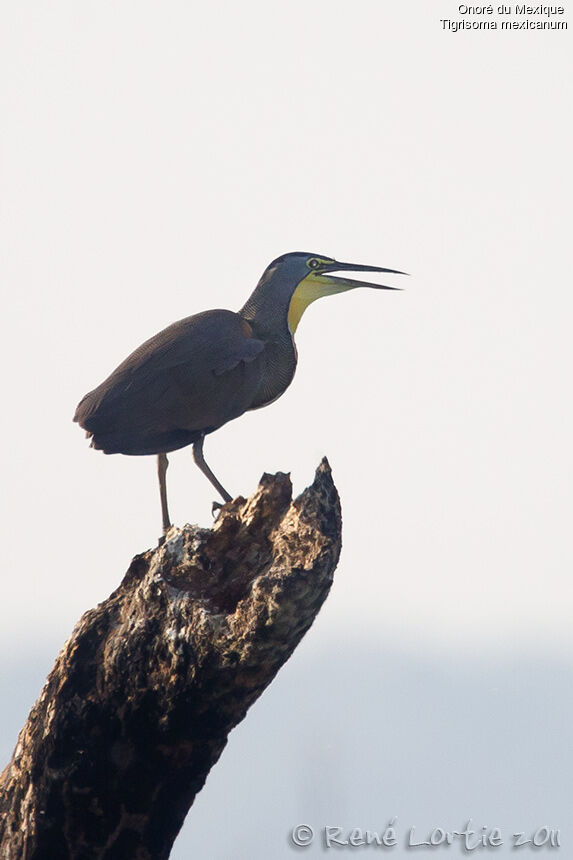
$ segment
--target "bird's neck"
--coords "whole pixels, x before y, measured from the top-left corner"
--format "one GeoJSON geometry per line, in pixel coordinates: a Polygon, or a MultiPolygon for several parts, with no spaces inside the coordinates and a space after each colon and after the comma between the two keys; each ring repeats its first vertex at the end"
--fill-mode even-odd
{"type": "Polygon", "coordinates": [[[290,301],[293,290],[288,282],[279,273],[267,270],[251,295],[239,312],[241,316],[249,322],[257,336],[266,341],[279,341],[292,342],[288,324],[288,314],[290,301]]]}
{"type": "Polygon", "coordinates": [[[258,408],[276,400],[289,385],[293,378],[297,362],[297,355],[293,337],[289,329],[288,320],[289,305],[292,292],[286,283],[281,283],[281,279],[275,275],[270,282],[263,277],[239,313],[251,326],[255,337],[265,343],[264,359],[265,365],[260,392],[251,408],[258,408]]]}

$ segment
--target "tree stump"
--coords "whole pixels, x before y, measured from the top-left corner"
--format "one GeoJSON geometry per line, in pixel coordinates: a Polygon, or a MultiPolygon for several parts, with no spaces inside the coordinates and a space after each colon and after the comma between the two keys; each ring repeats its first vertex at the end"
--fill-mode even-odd
{"type": "Polygon", "coordinates": [[[0,858],[13,860],[87,858],[158,860],[167,857],[193,800],[222,752],[230,730],[240,722],[309,629],[329,591],[341,548],[341,519],[339,499],[326,458],[317,469],[314,482],[294,502],[288,474],[265,475],[250,499],[238,498],[224,506],[212,530],[191,526],[170,529],[163,544],[134,558],[119,588],[106,600],[83,616],[63,649],[21,733],[13,757],[0,778],[0,858]]]}

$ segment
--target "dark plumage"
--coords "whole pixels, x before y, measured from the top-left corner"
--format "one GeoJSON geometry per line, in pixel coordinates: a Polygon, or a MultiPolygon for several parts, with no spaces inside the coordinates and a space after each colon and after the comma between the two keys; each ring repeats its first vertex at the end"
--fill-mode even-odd
{"type": "Polygon", "coordinates": [[[329,272],[345,270],[395,272],[389,269],[338,263],[332,259],[304,253],[291,253],[277,259],[266,269],[253,294],[238,313],[225,310],[210,310],[178,321],[149,339],[128,356],[107,379],[82,399],[73,418],[86,430],[93,447],[109,454],[158,455],[164,531],[170,526],[165,485],[166,453],[193,444],[195,461],[227,502],[231,498],[204,461],[202,449],[204,436],[245,412],[268,404],[282,394],[292,380],[296,367],[296,352],[293,335],[305,307],[320,296],[362,286],[389,289],[395,288],[328,276],[329,272]]]}
{"type": "Polygon", "coordinates": [[[188,445],[250,409],[260,387],[265,364],[264,355],[265,344],[254,336],[252,327],[237,314],[226,310],[211,310],[176,322],[141,345],[99,386],[85,396],[78,406],[74,418],[92,437],[92,446],[108,454],[117,453],[136,455],[165,453],[188,445]]]}

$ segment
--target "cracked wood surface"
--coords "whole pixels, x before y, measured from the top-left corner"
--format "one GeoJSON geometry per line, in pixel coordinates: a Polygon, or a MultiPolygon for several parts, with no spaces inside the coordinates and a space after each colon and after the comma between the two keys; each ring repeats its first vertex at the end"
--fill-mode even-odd
{"type": "Polygon", "coordinates": [[[63,649],[21,733],[13,757],[0,778],[0,859],[5,860],[100,858],[123,860],[167,858],[188,810],[222,752],[230,730],[240,722],[309,629],[330,589],[341,546],[340,504],[327,461],[322,460],[312,485],[293,501],[289,475],[264,475],[256,492],[248,499],[238,498],[224,506],[212,530],[191,526],[170,529],[163,545],[134,558],[119,588],[105,601],[83,615],[63,649]]]}

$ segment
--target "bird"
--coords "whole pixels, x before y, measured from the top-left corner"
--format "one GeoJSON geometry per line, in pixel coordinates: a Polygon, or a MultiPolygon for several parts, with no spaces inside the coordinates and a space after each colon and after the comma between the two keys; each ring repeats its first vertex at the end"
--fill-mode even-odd
{"type": "MultiPolygon", "coordinates": [[[[297,364],[297,353],[294,336],[305,309],[318,298],[362,287],[392,291],[399,288],[333,275],[345,271],[406,274],[400,270],[342,262],[315,253],[291,252],[274,259],[265,270],[252,294],[238,312],[221,309],[208,310],[177,321],[153,336],[138,347],[97,387],[84,396],[78,405],[73,420],[85,430],[93,448],[108,454],[156,455],[160,494],[163,535],[171,528],[166,485],[167,453],[191,445],[195,462],[226,503],[233,499],[205,462],[203,447],[205,437],[245,412],[267,406],[279,398],[292,382],[297,364]]],[[[223,506],[214,501],[213,510],[223,506]]]]}

